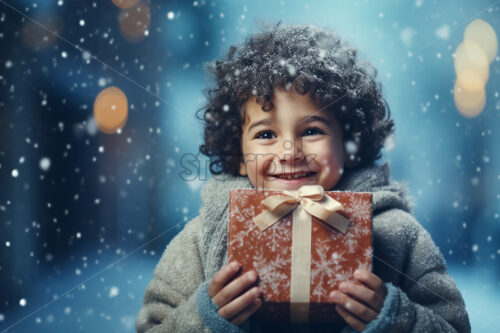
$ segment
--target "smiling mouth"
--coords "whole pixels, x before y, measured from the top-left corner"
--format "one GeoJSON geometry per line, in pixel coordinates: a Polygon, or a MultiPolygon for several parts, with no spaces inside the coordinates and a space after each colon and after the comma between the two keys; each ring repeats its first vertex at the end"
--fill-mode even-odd
{"type": "Polygon", "coordinates": [[[273,177],[278,179],[287,180],[292,180],[309,178],[311,176],[315,174],[315,172],[301,172],[297,173],[283,174],[274,175],[270,175],[273,177]]]}

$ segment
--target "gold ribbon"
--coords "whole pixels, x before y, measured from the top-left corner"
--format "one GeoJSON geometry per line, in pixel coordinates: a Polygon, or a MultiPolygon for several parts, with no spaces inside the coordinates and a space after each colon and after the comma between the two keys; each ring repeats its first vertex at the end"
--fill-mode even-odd
{"type": "Polygon", "coordinates": [[[319,218],[329,226],[337,229],[345,234],[350,221],[336,212],[343,209],[340,203],[324,193],[322,186],[318,185],[305,185],[296,191],[283,191],[284,194],[269,196],[260,203],[268,209],[252,219],[262,232],[293,210],[292,243],[291,282],[290,290],[291,316],[292,322],[309,322],[309,316],[311,249],[311,236],[312,216],[319,218]]]}

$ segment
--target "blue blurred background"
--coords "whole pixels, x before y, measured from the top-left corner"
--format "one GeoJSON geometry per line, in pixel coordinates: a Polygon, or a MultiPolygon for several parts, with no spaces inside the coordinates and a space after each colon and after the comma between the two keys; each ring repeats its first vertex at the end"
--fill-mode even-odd
{"type": "MultiPolygon", "coordinates": [[[[133,17],[134,6],[124,14],[112,1],[26,0],[0,0],[0,331],[27,332],[38,330],[55,332],[71,330],[109,332],[132,332],[147,284],[165,246],[191,217],[198,215],[200,187],[209,176],[204,158],[198,155],[201,177],[187,182],[180,177],[182,156],[197,155],[203,132],[194,114],[204,103],[203,90],[211,84],[202,64],[223,56],[231,44],[241,43],[248,34],[257,31],[263,21],[313,24],[332,29],[359,48],[361,58],[375,65],[396,124],[396,137],[384,151],[383,161],[390,162],[393,179],[407,181],[416,202],[415,216],[429,232],[447,260],[449,271],[464,296],[474,332],[499,332],[496,316],[500,307],[500,181],[500,57],[492,62],[486,90],[486,105],[480,116],[468,119],[459,114],[452,99],[455,74],[452,55],[463,39],[464,30],[473,19],[482,18],[500,33],[500,1],[397,1],[140,1],[141,13],[133,17]],[[117,86],[126,94],[129,105],[128,121],[120,134],[109,135],[98,132],[92,118],[93,103],[98,93],[109,86],[117,86]],[[120,18],[130,15],[140,24],[120,29],[120,18]]],[[[114,0],[117,4],[131,3],[135,0],[114,0]]]]}

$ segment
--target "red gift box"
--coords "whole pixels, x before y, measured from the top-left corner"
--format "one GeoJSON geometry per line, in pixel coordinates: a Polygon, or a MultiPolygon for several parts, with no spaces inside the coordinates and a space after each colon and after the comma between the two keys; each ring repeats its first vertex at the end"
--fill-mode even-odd
{"type": "Polygon", "coordinates": [[[372,270],[372,193],[324,191],[317,184],[314,190],[320,189],[321,194],[316,193],[315,198],[300,195],[303,188],[298,191],[279,191],[263,189],[230,189],[229,227],[228,234],[228,262],[237,261],[242,265],[242,274],[254,269],[260,278],[258,282],[262,295],[263,303],[256,315],[260,320],[284,322],[337,322],[342,320],[335,310],[335,304],[329,301],[328,296],[333,290],[337,290],[341,282],[349,280],[361,284],[353,279],[353,272],[358,269],[372,270]],[[272,225],[266,225],[272,219],[277,220],[272,225]]]}

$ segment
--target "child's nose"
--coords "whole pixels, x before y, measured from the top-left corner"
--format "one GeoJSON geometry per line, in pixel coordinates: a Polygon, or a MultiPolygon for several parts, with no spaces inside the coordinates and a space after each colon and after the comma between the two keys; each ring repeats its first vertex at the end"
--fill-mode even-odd
{"type": "Polygon", "coordinates": [[[304,153],[303,153],[300,140],[296,140],[288,139],[282,142],[280,151],[279,156],[280,161],[283,162],[292,162],[296,161],[301,160],[304,158],[304,153]]]}

